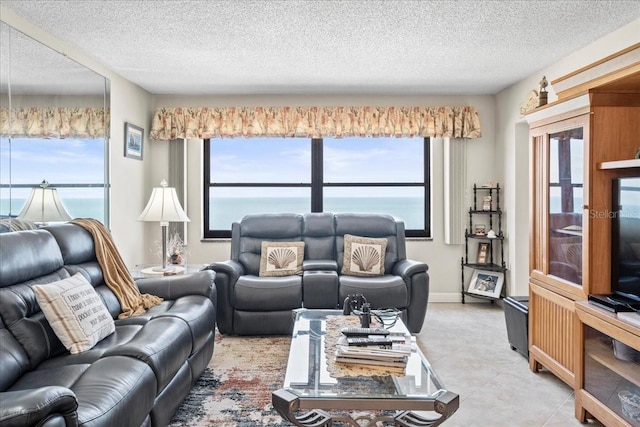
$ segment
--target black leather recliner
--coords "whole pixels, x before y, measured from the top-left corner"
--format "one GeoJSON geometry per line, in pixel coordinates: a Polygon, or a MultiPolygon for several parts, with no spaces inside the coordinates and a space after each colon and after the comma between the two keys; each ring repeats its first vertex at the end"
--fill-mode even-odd
{"type": "Polygon", "coordinates": [[[402,318],[411,332],[420,332],[425,317],[429,293],[428,266],[424,263],[406,259],[404,223],[389,215],[379,214],[355,214],[310,213],[306,214],[265,214],[247,215],[240,221],[232,224],[231,260],[211,263],[207,268],[216,271],[216,286],[218,294],[217,325],[220,333],[243,335],[290,334],[293,326],[292,309],[309,308],[340,309],[348,294],[363,294],[373,308],[395,308],[400,310],[402,318]],[[342,274],[345,234],[374,238],[387,238],[387,244],[384,261],[385,274],[378,277],[358,277],[342,274]],[[259,277],[261,248],[262,241],[301,241],[305,242],[303,274],[280,277],[259,277]]]}
{"type": "Polygon", "coordinates": [[[189,275],[136,280],[140,291],[162,297],[164,301],[140,316],[124,319],[116,319],[121,310],[115,294],[105,285],[101,269],[97,261],[92,237],[84,228],[71,224],[60,224],[33,231],[23,231],[0,234],[0,426],[166,426],[180,404],[211,359],[214,343],[216,296],[213,271],[205,271],[189,275]],[[57,338],[40,309],[31,286],[35,284],[45,284],[69,277],[78,272],[82,273],[93,286],[115,320],[116,330],[89,350],[78,354],[70,354],[57,338]]]}

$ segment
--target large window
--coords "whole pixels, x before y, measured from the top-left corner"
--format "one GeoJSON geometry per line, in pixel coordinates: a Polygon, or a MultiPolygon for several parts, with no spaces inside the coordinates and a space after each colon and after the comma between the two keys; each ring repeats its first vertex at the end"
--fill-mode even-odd
{"type": "Polygon", "coordinates": [[[205,237],[230,237],[231,223],[250,213],[358,212],[390,214],[404,220],[408,236],[430,237],[430,142],[428,138],[350,138],[340,139],[276,138],[224,139],[218,138],[204,141],[204,223],[205,237]]]}
{"type": "Polygon", "coordinates": [[[1,138],[0,146],[0,215],[5,216],[9,215],[14,216],[18,215],[24,205],[32,187],[38,186],[44,180],[57,189],[60,198],[71,217],[95,218],[106,224],[107,222],[108,203],[106,187],[105,142],[104,138],[96,139],[87,139],[1,138]]]}

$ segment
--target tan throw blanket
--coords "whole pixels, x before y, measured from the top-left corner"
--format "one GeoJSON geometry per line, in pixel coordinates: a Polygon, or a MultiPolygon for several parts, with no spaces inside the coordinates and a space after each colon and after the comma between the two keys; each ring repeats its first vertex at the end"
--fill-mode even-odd
{"type": "Polygon", "coordinates": [[[141,294],[115,245],[109,230],[100,222],[94,219],[78,218],[71,221],[71,223],[78,225],[90,232],[93,238],[98,262],[102,269],[106,285],[114,292],[120,303],[123,312],[117,317],[122,318],[133,317],[145,313],[147,309],[162,302],[162,298],[149,294],[141,294]]]}

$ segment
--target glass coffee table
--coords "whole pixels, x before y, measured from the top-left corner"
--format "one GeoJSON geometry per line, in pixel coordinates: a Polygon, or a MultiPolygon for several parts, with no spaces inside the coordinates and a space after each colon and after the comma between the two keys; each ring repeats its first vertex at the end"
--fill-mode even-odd
{"type": "MultiPolygon", "coordinates": [[[[300,427],[329,426],[336,421],[348,426],[373,425],[379,422],[396,426],[437,426],[451,416],[459,407],[459,395],[446,390],[420,349],[411,352],[403,374],[393,374],[372,368],[360,368],[359,374],[352,376],[336,375],[336,367],[330,354],[325,354],[325,345],[330,348],[335,339],[327,334],[327,320],[331,319],[333,326],[342,312],[337,310],[323,310],[302,309],[294,311],[295,321],[285,379],[283,387],[272,393],[273,406],[282,417],[293,424],[300,427]]],[[[389,331],[409,334],[406,327],[399,318],[389,331]]],[[[358,316],[347,316],[353,318],[344,320],[357,322],[350,326],[359,326],[358,316]]],[[[340,331],[332,327],[330,335],[339,335],[340,331]]]]}

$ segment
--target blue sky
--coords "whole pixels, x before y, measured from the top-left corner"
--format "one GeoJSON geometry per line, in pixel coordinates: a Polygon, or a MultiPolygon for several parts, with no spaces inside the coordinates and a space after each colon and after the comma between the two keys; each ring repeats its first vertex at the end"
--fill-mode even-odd
{"type": "MultiPolygon", "coordinates": [[[[26,183],[41,182],[43,178],[51,182],[70,183],[101,183],[104,179],[103,140],[75,139],[30,139],[12,138],[11,143],[11,166],[13,183],[26,183]]],[[[9,173],[8,169],[9,161],[9,140],[2,138],[1,143],[1,175],[3,183],[8,182],[9,173]]]]}
{"type": "MultiPolygon", "coordinates": [[[[241,141],[237,139],[220,139],[214,141],[211,160],[212,170],[212,180],[217,183],[232,182],[257,182],[310,183],[311,145],[309,139],[275,138],[264,139],[249,139],[241,141]]],[[[415,138],[410,141],[407,150],[397,151],[397,145],[401,142],[395,138],[359,138],[333,139],[324,138],[324,174],[326,182],[423,182],[422,156],[423,150],[423,138],[415,138]]],[[[392,191],[397,194],[398,188],[392,191]]],[[[407,144],[406,139],[402,143],[407,144]]]]}

